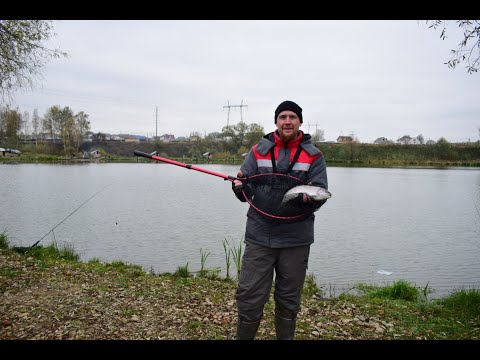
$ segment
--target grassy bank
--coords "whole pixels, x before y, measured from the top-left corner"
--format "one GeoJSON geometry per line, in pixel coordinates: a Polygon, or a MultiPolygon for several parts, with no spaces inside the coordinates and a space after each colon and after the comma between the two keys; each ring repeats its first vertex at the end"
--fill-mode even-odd
{"type": "MultiPolygon", "coordinates": [[[[98,261],[80,262],[72,249],[59,249],[52,246],[36,248],[24,253],[11,249],[5,236],[0,233],[0,339],[196,339],[227,340],[235,337],[237,315],[234,298],[236,284],[234,280],[199,276],[193,277],[188,274],[157,274],[146,272],[139,266],[116,261],[107,264],[98,261]]],[[[385,287],[376,287],[359,284],[357,290],[361,295],[343,294],[335,298],[324,299],[313,278],[308,276],[303,292],[302,308],[298,318],[296,339],[311,340],[352,339],[480,339],[480,292],[476,290],[461,290],[444,299],[428,301],[422,290],[416,288],[406,281],[400,281],[385,287]]],[[[273,297],[265,307],[265,315],[258,332],[257,339],[275,339],[273,320],[273,297]]]]}
{"type": "MultiPolygon", "coordinates": [[[[242,153],[249,150],[243,147],[234,152],[227,151],[226,145],[219,141],[161,142],[142,142],[138,143],[109,141],[100,142],[84,143],[73,160],[71,154],[65,157],[62,143],[51,144],[47,147],[43,146],[36,150],[31,144],[20,147],[22,155],[8,154],[0,157],[0,163],[59,162],[80,162],[84,151],[98,150],[101,158],[93,160],[100,162],[148,162],[152,160],[134,156],[134,151],[139,150],[147,153],[158,152],[159,156],[186,163],[198,164],[208,162],[203,153],[210,152],[214,155],[210,162],[221,164],[231,164],[240,165],[243,160],[242,153]]],[[[342,144],[334,143],[317,143],[316,145],[324,154],[328,166],[354,166],[369,167],[414,166],[441,167],[449,166],[480,167],[480,142],[464,143],[451,143],[439,140],[436,144],[428,145],[371,144],[355,143],[342,144]]]]}
{"type": "MultiPolygon", "coordinates": [[[[399,159],[343,160],[334,159],[328,161],[328,166],[333,167],[337,166],[340,167],[426,167],[431,168],[454,167],[465,167],[480,168],[480,160],[470,160],[466,161],[458,160],[433,160],[413,159],[407,160],[403,159],[399,159]]],[[[87,159],[66,157],[57,155],[27,154],[16,156],[0,157],[0,164],[41,163],[69,164],[95,162],[100,163],[148,163],[157,161],[144,158],[140,158],[135,156],[118,156],[110,155],[95,159],[87,159]]],[[[241,166],[243,158],[239,157],[232,157],[230,158],[216,158],[208,163],[214,164],[235,165],[241,166]]],[[[185,158],[181,157],[166,157],[169,159],[181,162],[187,164],[206,164],[205,159],[200,157],[185,158]]]]}

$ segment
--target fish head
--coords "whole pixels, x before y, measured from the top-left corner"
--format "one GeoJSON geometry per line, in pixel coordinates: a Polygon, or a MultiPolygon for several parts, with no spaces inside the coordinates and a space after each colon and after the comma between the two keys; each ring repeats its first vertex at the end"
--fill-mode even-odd
{"type": "Polygon", "coordinates": [[[311,194],[307,193],[307,195],[313,199],[313,200],[318,201],[329,199],[332,195],[329,191],[323,188],[319,187],[313,192],[311,194]]]}

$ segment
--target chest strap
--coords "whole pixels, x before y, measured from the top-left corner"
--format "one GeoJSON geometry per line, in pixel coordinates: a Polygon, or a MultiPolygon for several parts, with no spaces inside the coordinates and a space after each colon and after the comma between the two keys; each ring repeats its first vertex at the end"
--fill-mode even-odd
{"type": "MultiPolygon", "coordinates": [[[[302,150],[302,147],[298,146],[297,150],[291,163],[290,163],[286,173],[288,174],[292,171],[293,167],[297,161],[299,157],[302,150]]],[[[270,151],[271,155],[271,159],[272,163],[273,173],[277,173],[276,163],[275,158],[274,151],[274,147],[272,147],[270,151]]]]}

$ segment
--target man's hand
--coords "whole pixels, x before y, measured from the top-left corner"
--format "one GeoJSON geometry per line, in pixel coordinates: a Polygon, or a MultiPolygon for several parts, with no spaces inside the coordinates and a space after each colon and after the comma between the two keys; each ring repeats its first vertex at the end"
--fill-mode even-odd
{"type": "MultiPolygon", "coordinates": [[[[316,201],[309,196],[307,194],[303,194],[303,202],[319,208],[327,201],[325,200],[316,201]]],[[[310,182],[306,185],[313,185],[312,182],[310,182]]]]}
{"type": "MultiPolygon", "coordinates": [[[[303,202],[306,203],[310,203],[310,204],[314,202],[314,200],[306,194],[303,194],[303,202]]],[[[313,185],[312,182],[310,182],[306,185],[313,185]]]]}
{"type": "MultiPolygon", "coordinates": [[[[232,189],[235,194],[236,197],[242,202],[246,202],[246,200],[242,192],[243,186],[242,182],[238,180],[234,180],[232,183],[232,189]]],[[[243,174],[240,170],[237,174],[238,179],[243,177],[243,174]]]]}

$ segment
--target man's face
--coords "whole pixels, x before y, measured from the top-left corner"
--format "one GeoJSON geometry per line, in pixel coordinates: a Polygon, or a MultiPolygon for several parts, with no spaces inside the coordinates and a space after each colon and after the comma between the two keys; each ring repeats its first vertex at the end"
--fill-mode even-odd
{"type": "Polygon", "coordinates": [[[300,119],[295,112],[288,110],[283,110],[278,116],[276,125],[281,139],[286,142],[290,141],[296,138],[298,132],[301,125],[300,119]]]}

